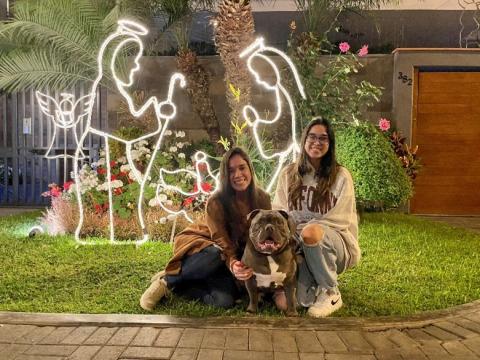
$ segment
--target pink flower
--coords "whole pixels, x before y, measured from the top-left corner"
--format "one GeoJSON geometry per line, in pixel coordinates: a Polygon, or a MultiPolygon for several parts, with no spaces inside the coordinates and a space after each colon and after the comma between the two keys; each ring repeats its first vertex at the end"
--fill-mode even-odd
{"type": "Polygon", "coordinates": [[[74,182],[72,181],[68,181],[64,183],[63,187],[65,191],[68,191],[72,184],[74,184],[74,182]]]}
{"type": "Polygon", "coordinates": [[[343,42],[339,44],[339,48],[341,53],[347,53],[349,51],[350,47],[350,46],[347,42],[343,42]]]}
{"type": "Polygon", "coordinates": [[[368,54],[368,45],[364,44],[358,52],[358,56],[362,57],[368,54]]]}
{"type": "Polygon", "coordinates": [[[380,130],[384,131],[384,132],[389,130],[390,128],[390,121],[385,118],[381,118],[379,121],[378,125],[380,129],[380,130]]]}
{"type": "Polygon", "coordinates": [[[53,197],[59,197],[62,193],[61,189],[57,187],[52,187],[50,191],[50,195],[53,197]]]}

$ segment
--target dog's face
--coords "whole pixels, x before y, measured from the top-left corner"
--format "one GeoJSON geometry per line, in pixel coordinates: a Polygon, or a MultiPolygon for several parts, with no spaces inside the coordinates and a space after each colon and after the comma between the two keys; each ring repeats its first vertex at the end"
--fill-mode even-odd
{"type": "Polygon", "coordinates": [[[282,210],[254,210],[248,215],[248,219],[250,222],[249,237],[256,251],[263,254],[270,255],[274,254],[284,249],[292,241],[293,231],[295,231],[295,227],[293,223],[289,218],[288,213],[282,210]]]}

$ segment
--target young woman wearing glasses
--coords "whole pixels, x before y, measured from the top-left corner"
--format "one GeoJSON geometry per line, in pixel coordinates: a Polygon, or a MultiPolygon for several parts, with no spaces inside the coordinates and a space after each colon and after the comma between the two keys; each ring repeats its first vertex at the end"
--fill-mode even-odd
{"type": "Polygon", "coordinates": [[[356,265],[360,258],[360,251],[358,243],[358,226],[354,190],[352,178],[348,170],[337,163],[335,155],[335,137],[330,122],[319,117],[312,120],[303,131],[301,142],[302,151],[297,161],[283,169],[278,182],[273,204],[273,209],[284,209],[289,211],[296,223],[298,240],[302,251],[302,260],[299,264],[299,273],[297,295],[298,303],[308,308],[308,314],[313,317],[326,317],[341,307],[343,303],[338,286],[337,275],[356,265]]]}

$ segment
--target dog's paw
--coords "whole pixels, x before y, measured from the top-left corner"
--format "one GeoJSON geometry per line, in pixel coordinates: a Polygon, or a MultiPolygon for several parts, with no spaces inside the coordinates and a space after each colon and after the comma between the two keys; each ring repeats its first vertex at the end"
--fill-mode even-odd
{"type": "Polygon", "coordinates": [[[253,306],[254,305],[249,305],[246,311],[251,314],[253,314],[257,313],[257,307],[253,306]]]}

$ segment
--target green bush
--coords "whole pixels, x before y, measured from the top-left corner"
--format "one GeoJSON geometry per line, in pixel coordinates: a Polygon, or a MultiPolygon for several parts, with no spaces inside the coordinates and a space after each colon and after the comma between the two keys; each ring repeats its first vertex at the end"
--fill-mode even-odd
{"type": "Polygon", "coordinates": [[[354,181],[357,203],[363,209],[387,208],[396,207],[404,203],[412,196],[413,190],[411,181],[405,172],[400,161],[396,156],[387,139],[371,124],[363,123],[358,126],[344,126],[336,129],[336,148],[338,161],[350,171],[354,181]]]}

